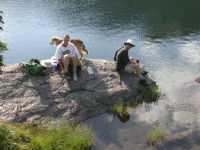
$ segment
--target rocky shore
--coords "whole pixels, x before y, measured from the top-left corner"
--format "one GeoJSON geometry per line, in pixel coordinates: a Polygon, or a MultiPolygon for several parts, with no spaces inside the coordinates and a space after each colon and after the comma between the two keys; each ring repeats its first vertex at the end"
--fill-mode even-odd
{"type": "MultiPolygon", "coordinates": [[[[59,71],[54,71],[50,68],[48,68],[43,76],[40,75],[34,76],[22,72],[19,64],[15,64],[7,65],[2,68],[3,72],[0,76],[0,119],[15,122],[31,122],[35,120],[42,120],[55,119],[79,122],[81,121],[105,112],[109,108],[119,101],[124,101],[129,102],[134,101],[138,90],[139,90],[145,87],[139,84],[139,76],[125,73],[120,75],[115,71],[115,63],[111,61],[91,59],[89,60],[82,60],[82,71],[81,75],[78,79],[78,81],[74,81],[60,74],[59,71]]],[[[155,82],[151,80],[147,75],[146,78],[151,85],[155,85],[155,82]]]]}

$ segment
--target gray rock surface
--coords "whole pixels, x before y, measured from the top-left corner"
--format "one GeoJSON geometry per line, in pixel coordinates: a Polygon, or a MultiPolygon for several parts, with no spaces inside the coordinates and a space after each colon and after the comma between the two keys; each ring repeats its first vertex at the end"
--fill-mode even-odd
{"type": "MultiPolygon", "coordinates": [[[[46,76],[33,76],[28,74],[22,73],[21,69],[18,64],[7,65],[3,69],[4,73],[0,75],[0,119],[19,122],[30,122],[34,120],[61,119],[78,122],[105,112],[110,107],[115,103],[121,100],[126,101],[133,101],[137,94],[138,89],[143,88],[143,86],[139,84],[139,79],[138,75],[126,74],[119,75],[115,70],[115,63],[111,61],[97,60],[91,59],[93,60],[82,60],[82,73],[77,82],[60,74],[59,71],[53,72],[50,68],[46,70],[46,76]],[[91,67],[94,72],[88,71],[88,67],[91,67]]],[[[156,83],[147,77],[146,77],[152,85],[156,83]]]]}

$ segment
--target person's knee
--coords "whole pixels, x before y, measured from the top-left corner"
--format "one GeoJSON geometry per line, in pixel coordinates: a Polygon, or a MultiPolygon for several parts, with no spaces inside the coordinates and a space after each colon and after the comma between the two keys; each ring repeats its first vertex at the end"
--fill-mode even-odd
{"type": "Polygon", "coordinates": [[[140,68],[139,64],[134,64],[134,68],[138,69],[139,68],[140,68]]]}
{"type": "Polygon", "coordinates": [[[79,59],[75,56],[71,57],[73,60],[77,60],[79,59]]]}
{"type": "Polygon", "coordinates": [[[77,57],[70,57],[70,59],[74,62],[78,62],[78,61],[77,57]]]}
{"type": "Polygon", "coordinates": [[[64,59],[68,59],[69,57],[67,54],[63,56],[64,59]]]}

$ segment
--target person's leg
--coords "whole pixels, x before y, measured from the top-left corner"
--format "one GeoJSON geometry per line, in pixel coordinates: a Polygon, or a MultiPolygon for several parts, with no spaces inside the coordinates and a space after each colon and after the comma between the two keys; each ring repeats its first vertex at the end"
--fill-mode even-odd
{"type": "Polygon", "coordinates": [[[63,58],[62,58],[58,60],[59,65],[60,65],[61,70],[62,74],[64,71],[63,58]]]}
{"type": "Polygon", "coordinates": [[[67,73],[68,72],[69,60],[69,56],[68,55],[64,55],[62,59],[63,64],[64,68],[65,69],[61,72],[63,73],[67,73]]]}
{"type": "Polygon", "coordinates": [[[139,75],[141,75],[142,72],[139,64],[131,64],[133,63],[126,65],[125,68],[125,72],[131,73],[135,73],[139,75]]]}
{"type": "Polygon", "coordinates": [[[139,64],[134,64],[134,69],[136,70],[136,74],[141,75],[142,73],[142,72],[141,68],[139,64]]]}
{"type": "Polygon", "coordinates": [[[76,56],[74,57],[70,57],[71,61],[72,61],[73,69],[73,80],[75,80],[76,82],[77,78],[77,74],[76,74],[78,62],[78,58],[76,56]]]}
{"type": "Polygon", "coordinates": [[[143,85],[148,86],[149,85],[148,81],[144,78],[142,74],[142,70],[139,64],[129,64],[125,66],[125,72],[131,73],[135,73],[135,71],[138,76],[139,74],[140,79],[139,83],[143,85]]]}

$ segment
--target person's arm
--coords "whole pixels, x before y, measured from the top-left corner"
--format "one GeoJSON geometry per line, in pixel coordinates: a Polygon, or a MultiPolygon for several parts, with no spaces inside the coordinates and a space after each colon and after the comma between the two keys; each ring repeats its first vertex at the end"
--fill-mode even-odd
{"type": "Polygon", "coordinates": [[[126,64],[130,63],[130,60],[128,55],[128,51],[126,50],[124,50],[123,53],[123,62],[126,64]]]}
{"type": "Polygon", "coordinates": [[[119,50],[118,49],[115,53],[114,57],[114,61],[117,61],[117,55],[119,50]]]}
{"type": "Polygon", "coordinates": [[[137,59],[135,59],[131,57],[129,58],[130,62],[130,63],[134,64],[139,63],[139,60],[137,59]]]}
{"type": "Polygon", "coordinates": [[[114,57],[114,61],[117,61],[117,57],[118,53],[119,52],[121,48],[124,48],[122,47],[118,48],[118,49],[115,53],[114,57]]]}
{"type": "Polygon", "coordinates": [[[55,58],[57,59],[60,66],[62,70],[64,69],[63,62],[62,64],[62,59],[63,53],[60,47],[61,46],[57,46],[57,48],[55,54],[55,58]]]}

